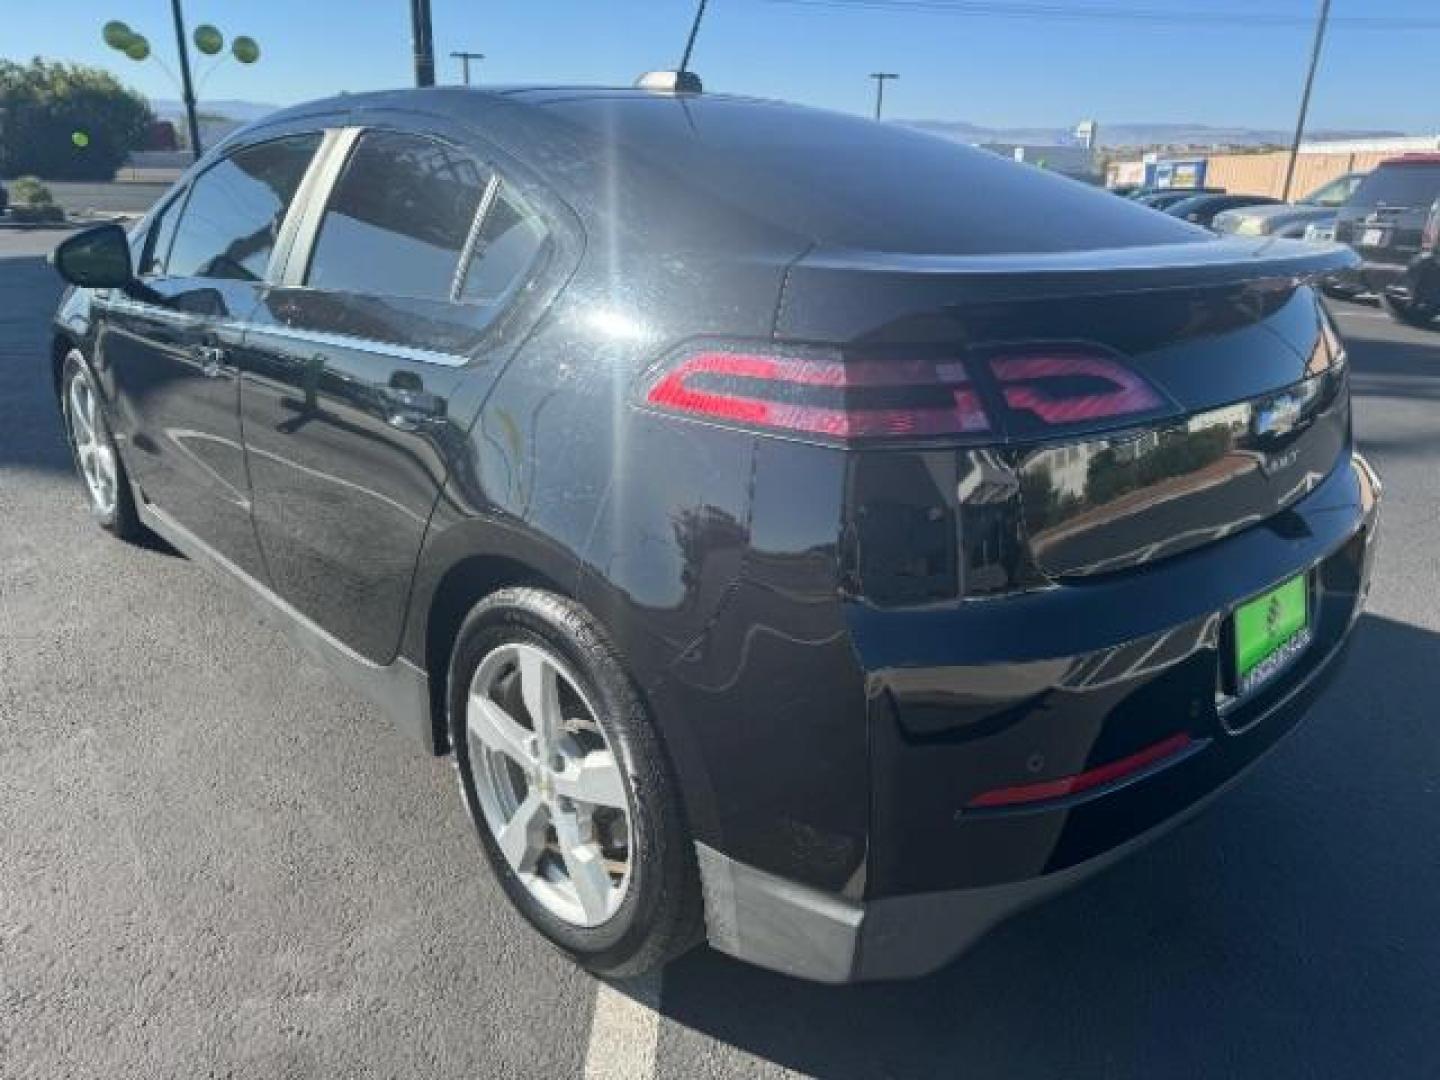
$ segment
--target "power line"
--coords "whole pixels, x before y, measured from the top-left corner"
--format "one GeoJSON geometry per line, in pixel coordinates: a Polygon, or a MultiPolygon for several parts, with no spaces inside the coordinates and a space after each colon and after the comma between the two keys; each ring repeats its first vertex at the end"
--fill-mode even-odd
{"type": "MultiPolygon", "coordinates": [[[[768,3],[788,6],[821,8],[829,10],[882,11],[1022,20],[1131,22],[1162,26],[1265,27],[1288,28],[1313,26],[1313,16],[1246,11],[1181,11],[1117,5],[1043,2],[1035,0],[1001,3],[996,0],[763,0],[768,3]]],[[[1331,25],[1361,30],[1440,30],[1440,19],[1385,16],[1336,16],[1329,19],[1331,25]]]]}

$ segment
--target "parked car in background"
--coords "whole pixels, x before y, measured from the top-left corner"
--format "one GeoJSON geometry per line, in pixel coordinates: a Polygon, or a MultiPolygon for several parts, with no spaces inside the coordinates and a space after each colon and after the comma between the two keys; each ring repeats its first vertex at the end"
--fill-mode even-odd
{"type": "Polygon", "coordinates": [[[452,754],[482,852],[508,898],[542,935],[595,971],[621,975],[652,969],[699,941],[782,972],[832,982],[912,976],[937,968],[1007,914],[1094,873],[1203,805],[1288,733],[1336,671],[1367,592],[1379,512],[1379,482],[1352,445],[1347,350],[1310,283],[1355,258],[1341,247],[1219,238],[1051,173],[896,125],[751,99],[625,90],[444,88],[338,97],[273,114],[210,151],[129,235],[112,223],[66,239],[54,257],[68,290],[45,358],[94,519],[111,534],[134,539],[147,527],[234,580],[435,754],[452,754]]]}
{"type": "Polygon", "coordinates": [[[1224,194],[1224,188],[1169,188],[1149,191],[1143,194],[1131,197],[1136,201],[1155,210],[1164,210],[1176,203],[1200,194],[1224,194]]]}
{"type": "Polygon", "coordinates": [[[1330,181],[1293,204],[1254,205],[1226,210],[1215,216],[1211,227],[1218,233],[1246,236],[1276,236],[1288,238],[1303,238],[1311,224],[1333,224],[1339,210],[1367,173],[1351,172],[1330,181]]]}
{"type": "Polygon", "coordinates": [[[1279,200],[1269,196],[1234,194],[1201,194],[1169,205],[1164,212],[1170,215],[1209,229],[1217,214],[1239,207],[1277,204],[1279,200]]]}
{"type": "Polygon", "coordinates": [[[1337,216],[1335,239],[1353,247],[1362,259],[1357,277],[1367,290],[1374,292],[1388,313],[1399,322],[1428,327],[1440,313],[1440,262],[1436,262],[1440,241],[1440,153],[1416,153],[1383,161],[1364,179],[1337,216]]]}

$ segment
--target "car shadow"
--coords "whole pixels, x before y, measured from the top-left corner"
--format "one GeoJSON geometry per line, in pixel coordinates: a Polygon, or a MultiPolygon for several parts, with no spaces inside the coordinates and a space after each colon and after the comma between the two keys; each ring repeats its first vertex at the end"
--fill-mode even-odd
{"type": "Polygon", "coordinates": [[[1227,796],[1187,826],[1066,896],[1013,918],[944,971],[917,982],[846,987],[821,987],[770,974],[702,949],[666,972],[663,1012],[676,1023],[741,1050],[804,1073],[827,1077],[1153,1077],[1419,1075],[1440,1053],[1440,936],[1435,932],[1440,890],[1440,743],[1433,726],[1440,687],[1440,635],[1369,615],[1361,620],[1345,670],[1298,730],[1227,796]]]}
{"type": "Polygon", "coordinates": [[[64,286],[43,257],[0,257],[0,469],[11,467],[34,470],[63,471],[73,468],[70,452],[63,433],[51,379],[49,321],[59,301],[64,286]]]}

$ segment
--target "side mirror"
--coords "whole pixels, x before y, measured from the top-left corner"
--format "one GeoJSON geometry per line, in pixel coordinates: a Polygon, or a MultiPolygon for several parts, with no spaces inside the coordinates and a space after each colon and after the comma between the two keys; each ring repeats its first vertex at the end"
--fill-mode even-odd
{"type": "Polygon", "coordinates": [[[54,251],[51,260],[60,276],[70,284],[87,288],[128,288],[135,283],[128,238],[123,228],[115,223],[105,223],[80,232],[62,242],[54,251]]]}

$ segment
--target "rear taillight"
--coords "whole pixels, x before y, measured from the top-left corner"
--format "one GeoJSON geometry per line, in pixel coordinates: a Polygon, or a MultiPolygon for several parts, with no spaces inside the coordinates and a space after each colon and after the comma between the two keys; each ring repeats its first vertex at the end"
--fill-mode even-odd
{"type": "Polygon", "coordinates": [[[1081,346],[1010,347],[961,359],[844,358],[827,350],[698,349],[681,355],[649,378],[642,389],[645,404],[660,410],[728,424],[837,440],[985,435],[985,441],[1028,438],[1122,425],[1174,412],[1172,404],[1154,385],[1107,351],[1081,346]]]}
{"type": "Polygon", "coordinates": [[[647,403],[657,408],[724,422],[838,439],[969,434],[988,430],[988,422],[962,364],[919,361],[845,363],[837,357],[762,354],[751,352],[703,351],[687,355],[650,382],[644,396],[647,403]]]}
{"type": "Polygon", "coordinates": [[[988,363],[1005,399],[1012,431],[1023,423],[1028,429],[1070,427],[1077,424],[1104,423],[1153,415],[1166,409],[1166,399],[1142,377],[1109,355],[1079,350],[1046,350],[990,356],[988,363]]]}
{"type": "Polygon", "coordinates": [[[1422,248],[1426,251],[1434,251],[1440,247],[1440,200],[1437,200],[1432,206],[1426,220],[1422,234],[1422,248]]]}

